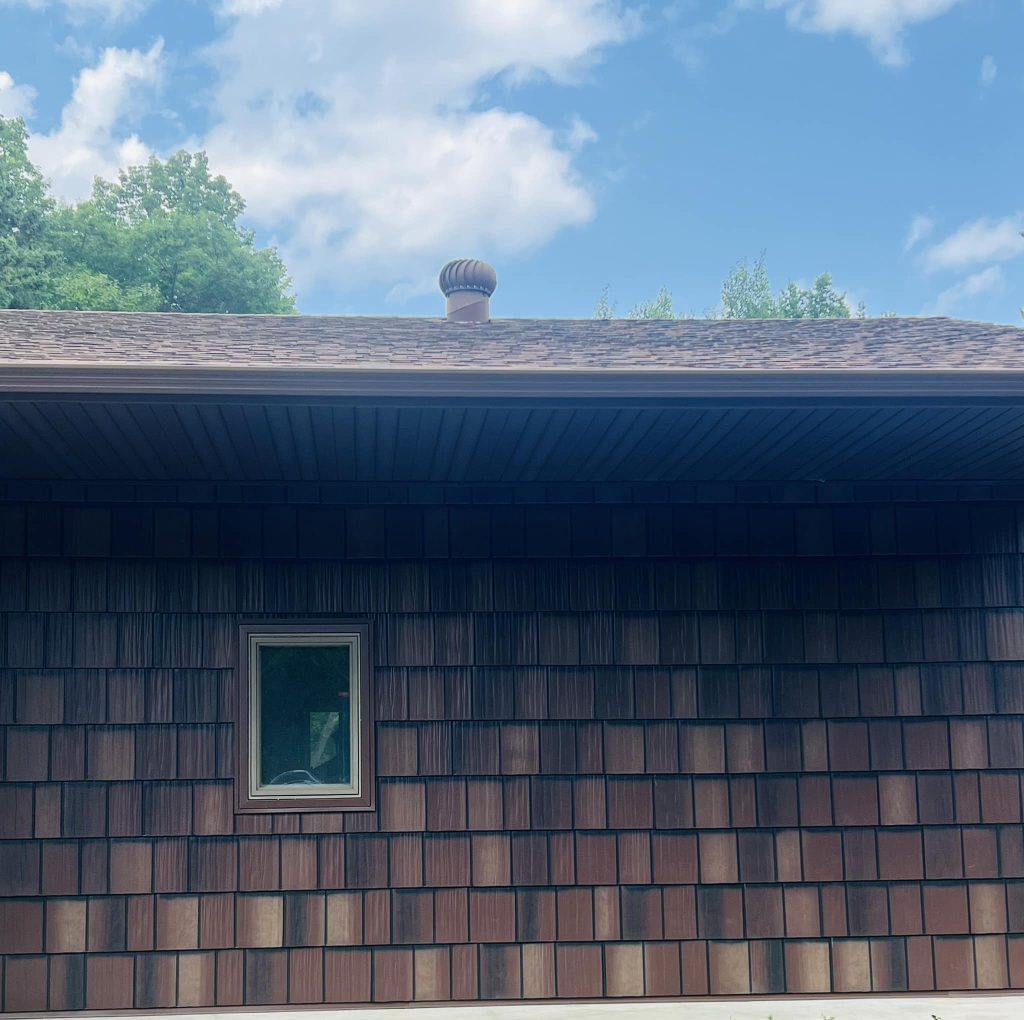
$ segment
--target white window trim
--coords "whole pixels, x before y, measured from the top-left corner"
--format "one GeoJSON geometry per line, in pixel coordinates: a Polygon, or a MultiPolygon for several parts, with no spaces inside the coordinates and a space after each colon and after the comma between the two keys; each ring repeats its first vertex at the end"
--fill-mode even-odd
{"type": "Polygon", "coordinates": [[[319,633],[311,631],[291,633],[253,632],[248,635],[249,751],[248,774],[248,795],[252,800],[269,802],[315,800],[326,798],[355,799],[362,796],[362,761],[363,753],[360,722],[363,710],[361,702],[361,643],[359,634],[334,632],[319,633]],[[259,784],[261,755],[260,736],[261,720],[260,649],[266,646],[289,647],[311,646],[349,646],[349,723],[350,735],[349,750],[352,781],[347,784],[321,784],[304,787],[293,785],[263,785],[259,784]]]}

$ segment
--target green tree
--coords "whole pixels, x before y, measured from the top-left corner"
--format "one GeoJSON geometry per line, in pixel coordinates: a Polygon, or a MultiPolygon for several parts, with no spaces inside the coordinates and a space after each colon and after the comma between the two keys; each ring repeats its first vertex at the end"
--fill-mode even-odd
{"type": "Polygon", "coordinates": [[[206,216],[234,229],[245,208],[244,201],[223,176],[211,176],[206,152],[191,153],[181,150],[163,162],[153,157],[145,166],[134,166],[120,172],[116,183],[97,178],[94,184],[92,203],[112,219],[130,226],[137,225],[160,215],[179,214],[206,216]]]}
{"type": "Polygon", "coordinates": [[[264,313],[290,313],[296,311],[287,271],[275,249],[257,247],[253,233],[238,224],[246,203],[223,176],[212,176],[205,153],[178,152],[165,161],[153,158],[145,165],[121,170],[116,181],[95,180],[90,200],[71,206],[56,204],[48,195],[44,178],[27,156],[27,134],[22,120],[0,118],[0,307],[66,308],[103,310],[264,313]]]}
{"type": "Polygon", "coordinates": [[[741,260],[732,270],[723,282],[721,296],[722,303],[721,316],[727,318],[752,319],[757,318],[778,318],[779,306],[772,292],[765,264],[765,256],[763,251],[752,267],[748,266],[746,259],[741,260]]]}
{"type": "Polygon", "coordinates": [[[124,288],[115,280],[105,274],[93,271],[81,265],[63,266],[51,279],[48,294],[48,307],[75,310],[142,311],[156,311],[161,309],[160,293],[150,286],[124,288]]]}
{"type": "Polygon", "coordinates": [[[246,204],[222,176],[211,176],[206,154],[180,151],[164,162],[152,157],[148,164],[121,171],[116,183],[97,179],[90,200],[70,209],[61,210],[56,219],[60,246],[71,266],[83,266],[115,282],[121,288],[123,307],[189,312],[288,313],[296,311],[288,274],[275,248],[257,248],[253,232],[237,224],[246,204]]]}
{"type": "Polygon", "coordinates": [[[678,317],[674,309],[672,294],[666,287],[662,286],[655,298],[651,301],[639,303],[630,310],[627,317],[631,319],[672,319],[678,317]]]}
{"type": "MultiPolygon", "coordinates": [[[[852,315],[846,296],[836,290],[828,273],[819,274],[810,288],[802,288],[791,280],[777,295],[772,291],[763,251],[751,266],[745,258],[737,263],[723,281],[720,307],[709,313],[710,317],[741,319],[847,318],[852,315]]],[[[663,286],[654,299],[637,305],[628,313],[628,318],[667,319],[681,317],[675,312],[671,293],[663,286]]],[[[614,305],[610,301],[606,287],[595,311],[595,318],[614,318],[614,305]]],[[[865,315],[862,305],[858,310],[858,315],[865,315]]]]}
{"type": "MultiPolygon", "coordinates": [[[[635,320],[642,319],[669,319],[685,317],[675,312],[672,294],[664,285],[653,300],[639,303],[633,306],[627,314],[626,318],[635,320]]],[[[607,285],[603,290],[594,311],[594,318],[610,320],[616,318],[614,303],[610,301],[609,292],[607,285]]]]}
{"type": "Polygon", "coordinates": [[[27,133],[22,119],[6,119],[0,116],[0,308],[36,307],[44,300],[49,273],[55,257],[47,242],[48,222],[54,203],[47,197],[45,182],[40,172],[29,160],[27,152],[27,133]]]}
{"type": "Polygon", "coordinates": [[[818,275],[810,288],[802,288],[791,280],[777,296],[773,294],[765,263],[765,255],[763,251],[752,267],[748,267],[746,260],[741,260],[727,276],[722,287],[722,317],[729,318],[798,319],[803,318],[850,318],[851,310],[844,294],[836,290],[828,273],[818,275]]]}
{"type": "Polygon", "coordinates": [[[598,319],[609,320],[615,318],[615,306],[610,302],[609,295],[610,288],[606,285],[602,291],[594,311],[594,318],[598,319]]]}
{"type": "Polygon", "coordinates": [[[776,301],[777,314],[769,317],[790,319],[799,318],[850,318],[851,310],[845,296],[836,291],[832,283],[830,274],[825,273],[819,275],[810,289],[799,288],[792,280],[783,290],[776,301]]]}

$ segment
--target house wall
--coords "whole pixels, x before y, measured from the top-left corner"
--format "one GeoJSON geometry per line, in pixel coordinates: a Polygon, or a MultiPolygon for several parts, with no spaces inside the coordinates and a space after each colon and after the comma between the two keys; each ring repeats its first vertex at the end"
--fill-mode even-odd
{"type": "Polygon", "coordinates": [[[1024,844],[1020,784],[1024,761],[1024,607],[1019,490],[983,487],[723,486],[507,489],[9,485],[0,508],[0,716],[4,770],[0,793],[0,927],[4,1010],[140,1009],[298,1003],[1024,988],[1024,844]],[[372,620],[376,665],[378,808],[371,813],[239,816],[232,811],[234,665],[240,619],[363,614],[372,620]]]}

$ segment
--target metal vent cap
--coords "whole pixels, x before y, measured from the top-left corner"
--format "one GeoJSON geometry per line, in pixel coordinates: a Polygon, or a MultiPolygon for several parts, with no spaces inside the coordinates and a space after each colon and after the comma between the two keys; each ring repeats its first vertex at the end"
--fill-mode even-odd
{"type": "Polygon", "coordinates": [[[442,292],[447,297],[454,293],[462,291],[478,292],[490,296],[494,293],[497,284],[496,273],[492,266],[483,261],[474,259],[458,259],[448,262],[442,269],[439,276],[439,285],[442,292]]]}

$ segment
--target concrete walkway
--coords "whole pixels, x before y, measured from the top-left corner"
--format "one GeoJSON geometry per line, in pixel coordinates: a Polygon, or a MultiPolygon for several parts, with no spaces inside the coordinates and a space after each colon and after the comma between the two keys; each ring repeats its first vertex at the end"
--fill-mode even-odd
{"type": "MultiPolygon", "coordinates": [[[[446,1011],[450,1020],[786,1020],[932,1020],[933,1016],[941,1020],[1024,1020],[1024,995],[1001,995],[997,996],[945,996],[884,998],[842,998],[787,1000],[753,1000],[722,1002],[608,1003],[585,1005],[516,1006],[459,1008],[446,1011]]],[[[437,1020],[433,1010],[412,1009],[402,1012],[401,1020],[437,1020]]],[[[369,1011],[359,1010],[344,1020],[381,1020],[369,1011]]]]}
{"type": "MultiPolygon", "coordinates": [[[[934,1020],[1024,1020],[1024,994],[1000,995],[851,998],[833,997],[826,999],[660,1002],[647,1003],[627,1002],[615,1003],[476,1006],[443,1004],[433,1007],[356,1009],[308,1008],[303,1010],[188,1014],[197,1020],[326,1020],[328,1016],[342,1020],[479,1020],[663,1020],[934,1020]]],[[[93,1017],[89,1020],[123,1020],[123,1017],[93,1017]]]]}

